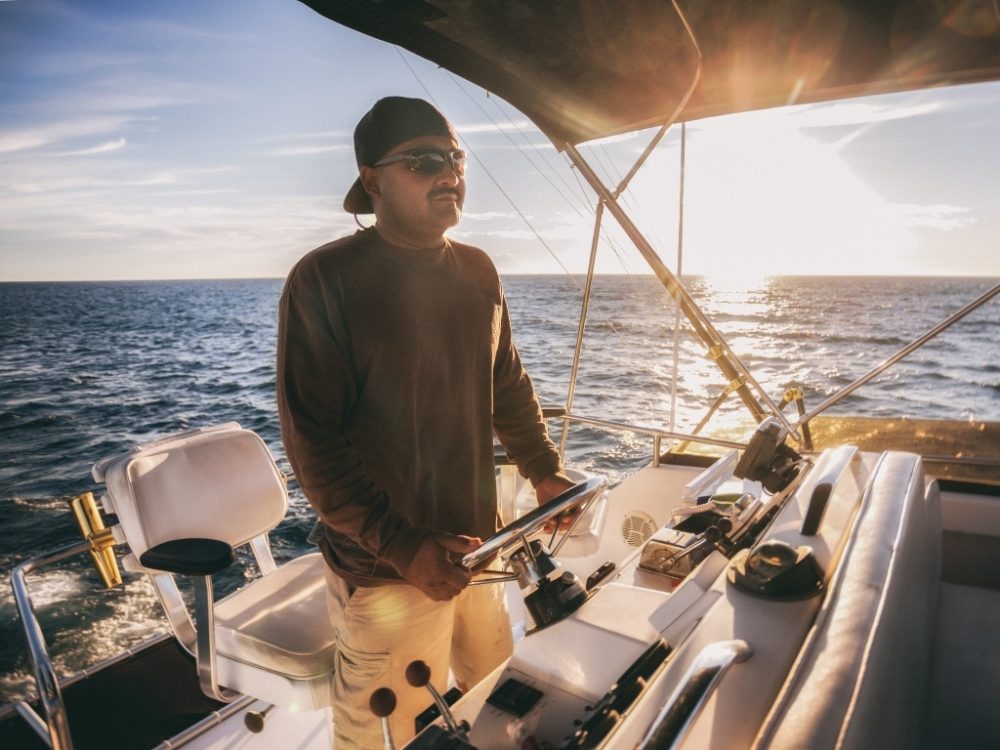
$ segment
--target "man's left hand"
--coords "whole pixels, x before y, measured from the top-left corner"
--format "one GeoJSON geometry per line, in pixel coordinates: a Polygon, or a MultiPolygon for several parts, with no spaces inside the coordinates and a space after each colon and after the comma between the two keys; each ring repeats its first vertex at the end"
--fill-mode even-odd
{"type": "MultiPolygon", "coordinates": [[[[540,481],[535,487],[537,501],[539,506],[543,506],[576,484],[563,474],[553,474],[540,481]]],[[[561,514],[554,521],[550,521],[544,528],[547,533],[551,533],[556,527],[557,520],[561,531],[569,528],[580,512],[579,506],[561,514]]]]}

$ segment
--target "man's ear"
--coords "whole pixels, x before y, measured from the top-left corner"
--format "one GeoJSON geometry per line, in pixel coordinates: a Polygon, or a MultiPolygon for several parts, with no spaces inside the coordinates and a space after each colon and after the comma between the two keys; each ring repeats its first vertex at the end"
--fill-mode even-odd
{"type": "Polygon", "coordinates": [[[378,175],[378,170],[368,166],[361,166],[359,173],[362,183],[368,193],[373,196],[380,194],[378,175]]]}

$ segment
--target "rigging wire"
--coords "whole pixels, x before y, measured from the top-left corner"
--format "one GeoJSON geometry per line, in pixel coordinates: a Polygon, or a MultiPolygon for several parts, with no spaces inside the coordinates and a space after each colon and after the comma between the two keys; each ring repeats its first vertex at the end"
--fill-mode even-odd
{"type": "MultiPolygon", "coordinates": [[[[536,146],[495,97],[491,97],[494,107],[510,124],[513,130],[519,134],[529,150],[525,151],[485,109],[454,74],[448,72],[453,82],[505,138],[533,167],[565,202],[582,217],[584,216],[564,191],[560,190],[548,176],[545,169],[540,169],[534,159],[529,156],[529,152],[538,153],[548,170],[552,171],[568,187],[570,196],[577,197],[584,208],[596,221],[601,205],[591,209],[585,198],[579,198],[561,175],[561,171],[548,160],[543,152],[538,152],[536,146]]],[[[616,256],[634,292],[640,293],[633,271],[629,266],[619,244],[609,235],[602,221],[598,226],[598,238],[602,239],[616,256]]],[[[614,161],[601,144],[602,149],[611,167],[604,166],[609,173],[617,173],[619,182],[623,179],[621,171],[616,168],[614,161]]],[[[604,321],[615,336],[622,340],[623,335],[618,325],[612,320],[605,317],[604,321]]],[[[577,180],[577,187],[584,196],[589,192],[581,183],[578,172],[569,165],[577,180]]],[[[664,392],[668,388],[661,383],[658,388],[664,392]]]]}
{"type": "MultiPolygon", "coordinates": [[[[586,194],[573,195],[573,187],[553,165],[546,156],[546,151],[537,148],[536,144],[532,143],[526,132],[500,104],[495,96],[489,96],[494,108],[507,119],[512,128],[521,138],[531,151],[536,151],[545,164],[546,169],[541,169],[529,155],[530,151],[525,151],[515,143],[497,123],[493,123],[504,135],[513,147],[517,149],[531,164],[552,188],[580,217],[585,218],[587,212],[592,210],[586,199],[586,194]],[[548,176],[549,169],[570,193],[572,199],[565,194],[548,176]]],[[[486,117],[490,117],[483,108],[463,86],[456,76],[452,74],[452,79],[455,83],[469,99],[486,117]]],[[[549,141],[548,146],[553,145],[549,141]]]]}
{"type": "MultiPolygon", "coordinates": [[[[616,165],[614,161],[608,152],[605,143],[594,143],[590,149],[594,156],[596,161],[607,176],[612,178],[609,182],[616,184],[620,184],[623,178],[621,171],[616,165]]],[[[620,197],[629,207],[631,211],[635,212],[639,211],[638,207],[630,194],[624,194],[620,197]]]]}
{"type": "MultiPolygon", "coordinates": [[[[557,187],[547,175],[545,169],[540,169],[538,165],[521,146],[514,142],[504,129],[479,103],[461,83],[458,78],[449,72],[451,79],[462,92],[482,113],[491,123],[508,141],[511,145],[520,152],[532,166],[566,203],[584,219],[588,213],[591,218],[596,215],[595,210],[583,198],[581,202],[587,214],[583,214],[566,194],[557,187]]],[[[613,238],[606,231],[602,226],[601,237],[612,249],[626,273],[630,278],[632,274],[628,267],[620,248],[613,238]]],[[[504,114],[516,130],[521,133],[529,148],[534,151],[535,146],[507,113],[504,114]]],[[[551,163],[545,162],[555,174],[559,175],[559,169],[553,169],[551,163]]],[[[585,195],[587,190],[579,183],[579,177],[577,174],[578,186],[585,195]]],[[[498,110],[503,111],[494,98],[494,103],[498,110]]],[[[572,276],[566,268],[562,266],[567,275],[572,276]]],[[[486,169],[477,156],[477,162],[486,169]]],[[[560,179],[566,184],[565,180],[560,175],[560,179]]],[[[513,201],[508,199],[513,206],[513,201]]]]}
{"type": "MultiPolygon", "coordinates": [[[[566,266],[529,220],[495,178],[492,173],[485,165],[476,152],[465,142],[466,150],[472,155],[476,162],[508,203],[551,256],[569,277],[573,278],[566,266]]],[[[399,47],[395,47],[397,54],[417,81],[431,102],[437,106],[436,100],[403,54],[399,47]]],[[[580,289],[579,283],[574,281],[580,289]]]]}
{"type": "MultiPolygon", "coordinates": [[[[512,129],[518,133],[531,152],[537,152],[547,167],[567,188],[572,196],[576,198],[590,217],[595,216],[595,211],[586,199],[588,190],[580,181],[578,173],[573,169],[580,195],[576,195],[559,170],[529,138],[523,129],[500,104],[496,97],[487,97],[492,100],[495,108],[510,124],[512,129]]],[[[453,82],[507,140],[510,144],[516,148],[564,201],[581,217],[585,216],[573,202],[549,177],[546,170],[540,168],[533,158],[508,135],[506,131],[482,106],[454,74],[446,70],[453,82]]],[[[601,236],[604,241],[614,252],[627,276],[632,277],[634,273],[629,267],[619,245],[602,226],[601,236]]],[[[593,146],[595,150],[599,148],[607,160],[608,164],[601,160],[602,167],[609,175],[617,175],[617,181],[621,181],[623,176],[603,144],[593,146]]],[[[636,206],[630,196],[626,196],[631,204],[636,206]]],[[[654,231],[653,237],[660,244],[659,239],[654,231]]]]}
{"type": "MultiPolygon", "coordinates": [[[[553,183],[545,169],[541,169],[528,153],[511,138],[500,124],[489,115],[462,83],[460,79],[449,71],[448,75],[465,96],[470,100],[508,141],[515,148],[525,157],[532,166],[566,203],[581,217],[593,217],[597,214],[586,199],[587,189],[581,184],[577,170],[572,170],[577,180],[577,187],[583,197],[577,196],[563,176],[557,165],[553,165],[545,156],[544,152],[538,152],[546,166],[567,188],[572,196],[576,197],[586,213],[582,213],[568,196],[553,183]]],[[[607,233],[606,229],[602,226],[601,237],[616,255],[622,268],[630,278],[634,275],[628,265],[619,245],[614,238],[607,233]]],[[[507,120],[515,131],[519,133],[532,153],[537,151],[536,144],[532,143],[525,132],[501,106],[496,97],[490,97],[495,107],[507,120]]],[[[605,167],[608,172],[617,172],[620,180],[622,174],[615,167],[610,155],[605,151],[606,158],[611,162],[611,168],[605,167]]]]}
{"type": "MultiPolygon", "coordinates": [[[[595,210],[586,200],[587,189],[580,183],[578,173],[570,167],[577,179],[577,186],[583,197],[575,196],[570,185],[562,176],[560,170],[542,155],[542,159],[550,170],[559,177],[560,181],[569,188],[570,194],[577,198],[586,213],[581,213],[566,194],[557,188],[544,170],[540,170],[537,165],[520,146],[513,141],[479,104],[461,83],[457,76],[449,73],[453,81],[507,139],[532,165],[539,173],[555,190],[560,197],[583,218],[596,216],[595,210]]],[[[600,237],[614,252],[627,276],[631,277],[633,273],[629,268],[618,244],[607,232],[602,225],[600,237]]],[[[500,105],[495,97],[491,97],[497,110],[503,114],[513,127],[522,137],[530,150],[535,151],[535,144],[531,142],[523,130],[500,105]]]]}

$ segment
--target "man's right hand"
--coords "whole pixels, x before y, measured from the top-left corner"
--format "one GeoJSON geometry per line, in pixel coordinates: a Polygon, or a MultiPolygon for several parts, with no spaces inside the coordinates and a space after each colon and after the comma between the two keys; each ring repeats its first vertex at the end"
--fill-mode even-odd
{"type": "Polygon", "coordinates": [[[403,574],[403,578],[434,601],[448,601],[466,588],[473,574],[463,569],[450,559],[448,553],[453,552],[463,555],[473,551],[480,546],[481,542],[478,538],[441,532],[432,532],[424,540],[403,574]]]}

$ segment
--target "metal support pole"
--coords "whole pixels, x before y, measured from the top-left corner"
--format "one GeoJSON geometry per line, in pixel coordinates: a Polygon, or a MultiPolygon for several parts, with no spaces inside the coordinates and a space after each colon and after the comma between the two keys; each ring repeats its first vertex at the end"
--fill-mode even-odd
{"type": "Polygon", "coordinates": [[[843,399],[857,389],[877,376],[931,339],[939,334],[1000,293],[1000,284],[999,283],[902,349],[882,362],[802,416],[798,421],[797,426],[803,426],[816,416],[843,399]]]}
{"type": "MultiPolygon", "coordinates": [[[[582,351],[584,335],[592,289],[596,257],[603,218],[604,204],[600,201],[596,208],[594,229],[586,282],[583,297],[581,313],[579,319],[576,341],[566,404],[566,414],[570,413],[572,408],[582,351]]],[[[568,437],[569,421],[564,419],[559,449],[560,456],[564,457],[568,437]]]]}
{"type": "MultiPolygon", "coordinates": [[[[686,152],[686,123],[681,123],[679,179],[677,256],[677,277],[681,279],[682,273],[685,204],[686,152]]],[[[673,358],[673,373],[671,381],[671,405],[669,423],[669,427],[671,431],[677,430],[676,418],[678,383],[681,317],[679,304],[675,300],[674,317],[673,358]]]]}
{"type": "Polygon", "coordinates": [[[571,144],[564,144],[564,148],[573,163],[602,200],[608,210],[615,218],[671,296],[675,299],[694,329],[695,333],[713,356],[717,357],[716,362],[728,382],[741,381],[736,391],[758,423],[768,416],[747,385],[751,382],[772,413],[798,441],[798,433],[731,349],[677,278],[669,269],[578,150],[571,144]]]}

